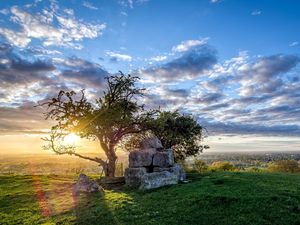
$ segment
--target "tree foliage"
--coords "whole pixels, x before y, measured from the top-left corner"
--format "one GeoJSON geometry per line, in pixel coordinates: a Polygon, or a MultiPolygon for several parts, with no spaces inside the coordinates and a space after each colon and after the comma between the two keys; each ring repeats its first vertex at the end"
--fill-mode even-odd
{"type": "Polygon", "coordinates": [[[138,144],[141,139],[151,136],[155,136],[159,138],[165,148],[172,148],[174,152],[176,161],[180,161],[190,156],[194,156],[202,152],[202,150],[210,147],[201,144],[203,132],[203,129],[194,118],[188,115],[183,115],[176,111],[172,112],[168,111],[160,111],[156,117],[151,120],[147,121],[147,132],[131,136],[129,140],[128,139],[124,147],[128,150],[138,148],[138,144]]]}
{"type": "Polygon", "coordinates": [[[200,159],[195,159],[192,165],[193,170],[194,170],[201,173],[204,172],[208,171],[208,166],[206,162],[200,159]]]}

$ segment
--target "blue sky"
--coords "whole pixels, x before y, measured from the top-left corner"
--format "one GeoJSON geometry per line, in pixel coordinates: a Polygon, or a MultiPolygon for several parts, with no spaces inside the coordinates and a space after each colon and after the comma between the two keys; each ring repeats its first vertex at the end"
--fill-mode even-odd
{"type": "MultiPolygon", "coordinates": [[[[247,135],[275,137],[280,136],[290,137],[291,150],[299,149],[300,123],[300,65],[300,23],[300,0],[243,0],[197,0],[193,1],[123,0],[84,1],[80,0],[62,1],[44,0],[34,1],[0,1],[0,130],[1,134],[37,133],[48,126],[32,107],[36,102],[52,96],[60,89],[87,89],[90,99],[102,93],[104,76],[121,71],[141,76],[140,84],[152,91],[142,100],[149,108],[159,105],[167,109],[177,109],[193,115],[208,129],[211,136],[234,135],[239,137],[247,135]]],[[[225,144],[220,141],[218,148],[225,144]]]]}

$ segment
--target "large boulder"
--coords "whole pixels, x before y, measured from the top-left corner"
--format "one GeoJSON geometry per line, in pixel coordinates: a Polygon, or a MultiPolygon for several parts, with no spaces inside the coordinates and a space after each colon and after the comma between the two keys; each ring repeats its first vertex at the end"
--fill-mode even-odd
{"type": "Polygon", "coordinates": [[[174,158],[173,151],[171,149],[167,149],[167,150],[156,152],[153,157],[153,166],[156,167],[160,167],[162,168],[169,167],[173,166],[174,162],[174,158]]]}
{"type": "Polygon", "coordinates": [[[145,174],[142,178],[140,187],[138,188],[141,190],[147,190],[161,187],[163,186],[177,184],[178,182],[178,177],[174,174],[167,171],[162,171],[164,172],[157,172],[149,173],[145,174]]]}
{"type": "Polygon", "coordinates": [[[141,150],[154,148],[155,149],[163,149],[163,147],[161,141],[156,137],[152,137],[150,138],[146,138],[141,141],[139,145],[141,150]]]}
{"type": "Polygon", "coordinates": [[[142,179],[146,174],[147,173],[146,168],[142,167],[138,167],[140,168],[126,168],[125,171],[125,180],[127,185],[133,187],[139,187],[141,184],[142,179]]]}
{"type": "Polygon", "coordinates": [[[152,165],[152,162],[153,156],[156,152],[156,149],[152,148],[152,149],[137,150],[130,152],[129,157],[129,166],[130,168],[137,167],[147,167],[152,165]]]}
{"type": "Polygon", "coordinates": [[[94,192],[103,192],[103,188],[97,184],[97,182],[91,180],[84,174],[80,174],[78,179],[76,183],[73,187],[73,193],[77,195],[78,194],[81,192],[93,193],[94,192]]]}

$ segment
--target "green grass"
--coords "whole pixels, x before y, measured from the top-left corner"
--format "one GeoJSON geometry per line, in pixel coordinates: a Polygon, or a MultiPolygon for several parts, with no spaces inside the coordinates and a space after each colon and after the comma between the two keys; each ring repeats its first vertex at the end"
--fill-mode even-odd
{"type": "Polygon", "coordinates": [[[188,184],[181,184],[152,191],[141,192],[125,189],[121,191],[105,191],[105,194],[82,195],[78,198],[73,198],[71,192],[71,185],[75,179],[71,177],[45,176],[0,176],[0,224],[82,224],[86,225],[91,224],[109,225],[120,224],[162,224],[179,225],[203,224],[230,225],[239,224],[243,225],[252,224],[262,225],[267,224],[274,225],[278,224],[300,225],[300,175],[264,173],[217,173],[199,174],[192,174],[189,178],[193,181],[188,184]]]}

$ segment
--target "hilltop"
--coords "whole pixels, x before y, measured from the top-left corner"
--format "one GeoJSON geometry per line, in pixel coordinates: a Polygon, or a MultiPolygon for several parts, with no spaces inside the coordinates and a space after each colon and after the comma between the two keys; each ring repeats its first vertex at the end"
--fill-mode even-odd
{"type": "Polygon", "coordinates": [[[147,192],[137,192],[125,188],[117,191],[105,191],[104,197],[98,194],[86,196],[82,194],[80,198],[75,198],[71,193],[71,185],[76,177],[38,175],[34,176],[23,175],[0,175],[0,224],[121,224],[203,224],[207,225],[214,224],[238,224],[245,225],[249,224],[296,225],[300,224],[300,193],[299,189],[300,175],[265,173],[252,173],[217,172],[202,174],[190,174],[191,183],[181,184],[147,192]]]}

